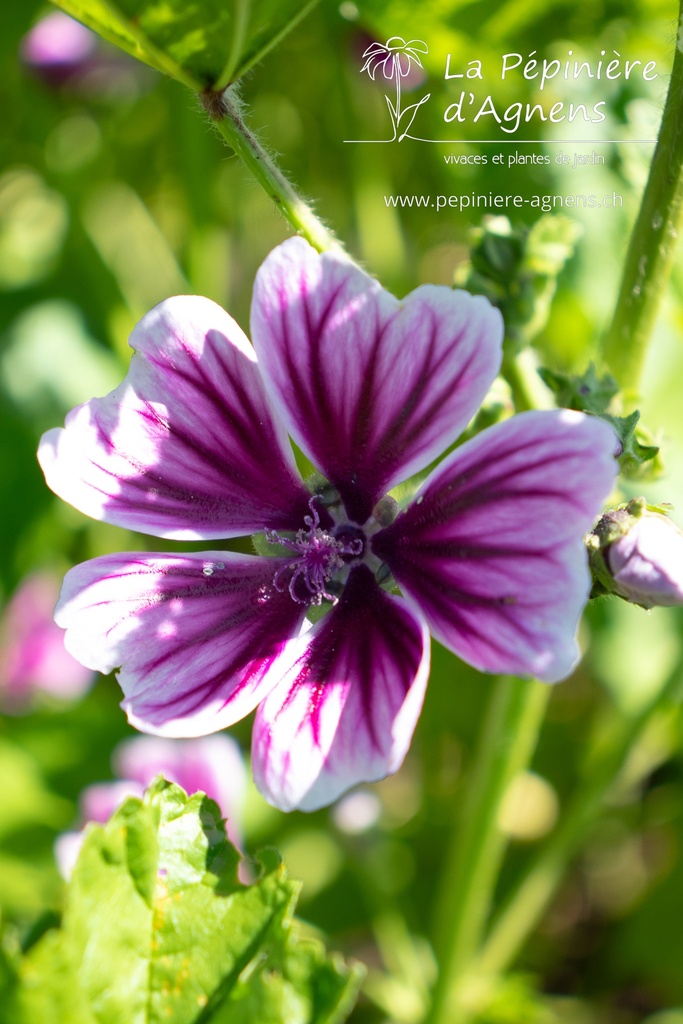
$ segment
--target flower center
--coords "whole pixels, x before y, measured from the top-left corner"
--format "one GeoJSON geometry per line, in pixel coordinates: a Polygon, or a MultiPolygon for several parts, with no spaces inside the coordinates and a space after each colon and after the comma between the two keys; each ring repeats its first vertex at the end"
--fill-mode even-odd
{"type": "Polygon", "coordinates": [[[266,530],[265,535],[268,542],[281,545],[295,553],[295,557],[276,572],[273,582],[276,589],[283,593],[286,588],[294,601],[306,605],[320,605],[323,600],[336,601],[336,595],[330,592],[330,584],[348,563],[363,556],[365,547],[365,536],[362,529],[351,524],[337,525],[330,531],[321,528],[319,516],[314,506],[315,495],[309,503],[311,515],[304,518],[305,527],[299,530],[293,539],[282,537],[275,530],[266,530]]]}

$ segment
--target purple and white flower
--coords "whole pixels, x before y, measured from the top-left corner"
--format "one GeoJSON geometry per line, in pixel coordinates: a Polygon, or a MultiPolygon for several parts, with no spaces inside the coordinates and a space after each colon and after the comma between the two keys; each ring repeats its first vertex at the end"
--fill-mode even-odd
{"type": "Polygon", "coordinates": [[[444,287],[422,286],[399,302],[343,254],[317,253],[298,237],[274,249],[257,274],[251,313],[253,349],[236,323],[217,305],[200,297],[173,297],[152,310],[132,332],[132,367],[117,391],[71,411],[64,429],[47,432],[38,453],[48,482],[57,494],[91,516],[135,530],[181,540],[211,540],[258,533],[272,558],[222,549],[176,554],[105,554],[69,571],[56,613],[70,651],[85,664],[106,673],[117,667],[129,720],[140,730],[164,736],[198,736],[225,728],[258,707],[253,730],[252,765],[257,784],[267,799],[283,809],[323,807],[355,783],[383,778],[401,765],[419,715],[429,671],[429,631],[464,660],[484,671],[532,674],[550,682],[568,675],[577,659],[576,628],[590,586],[582,540],[615,479],[614,434],[604,422],[568,410],[524,413],[485,431],[447,455],[424,481],[411,504],[399,513],[386,492],[428,466],[454,443],[476,411],[500,367],[503,329],[500,315],[486,300],[444,287]],[[298,474],[286,431],[325,478],[307,489],[298,474]]]}

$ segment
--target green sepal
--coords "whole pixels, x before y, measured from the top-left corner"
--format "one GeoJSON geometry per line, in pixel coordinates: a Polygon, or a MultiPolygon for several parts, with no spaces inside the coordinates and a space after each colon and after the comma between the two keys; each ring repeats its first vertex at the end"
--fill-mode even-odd
{"type": "Polygon", "coordinates": [[[620,389],[617,380],[607,373],[599,377],[592,362],[581,376],[554,371],[544,367],[538,368],[538,374],[546,385],[555,395],[558,406],[598,414],[605,413],[620,389]]]}
{"type": "Polygon", "coordinates": [[[645,442],[651,440],[646,430],[639,424],[640,414],[637,410],[625,417],[614,416],[604,413],[600,416],[611,424],[619,437],[622,449],[618,459],[622,474],[630,479],[651,480],[661,475],[664,469],[659,447],[645,442]]]}
{"type": "Polygon", "coordinates": [[[265,533],[261,532],[250,536],[255,553],[264,557],[281,557],[292,556],[292,552],[285,545],[269,541],[265,533]]]}
{"type": "Polygon", "coordinates": [[[554,371],[547,368],[539,368],[538,372],[545,384],[554,392],[558,406],[577,410],[600,417],[611,425],[619,439],[621,451],[618,459],[622,473],[628,478],[642,480],[652,479],[662,474],[663,466],[658,447],[650,443],[651,439],[647,431],[640,423],[640,413],[636,410],[627,416],[619,416],[607,411],[620,390],[617,381],[608,373],[598,377],[594,364],[590,364],[586,371],[579,376],[554,371]]]}

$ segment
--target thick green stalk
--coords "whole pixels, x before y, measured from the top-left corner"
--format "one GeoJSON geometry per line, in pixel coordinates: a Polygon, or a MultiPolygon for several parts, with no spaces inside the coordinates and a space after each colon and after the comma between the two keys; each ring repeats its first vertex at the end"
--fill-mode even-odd
{"type": "Polygon", "coordinates": [[[468,791],[462,820],[456,824],[437,902],[438,918],[435,924],[435,944],[440,967],[429,1020],[431,1024],[448,1024],[465,1019],[463,1006],[456,1010],[463,985],[489,913],[494,887],[505,846],[505,838],[498,825],[501,803],[512,779],[527,766],[535,747],[550,688],[534,680],[501,677],[497,682],[491,701],[468,791]]]}
{"type": "Polygon", "coordinates": [[[240,104],[230,88],[222,92],[208,92],[201,94],[202,101],[217,129],[240,158],[248,170],[296,231],[320,252],[331,249],[340,249],[341,245],[330,230],[318,219],[305,201],[300,197],[252,132],[245,124],[240,104]]]}
{"type": "Polygon", "coordinates": [[[669,88],[656,147],[640,209],[630,240],[613,320],[605,337],[603,347],[604,362],[626,392],[627,405],[636,396],[651,334],[662,295],[670,274],[678,234],[683,217],[683,0],[679,15],[678,40],[669,88]]]}
{"type": "Polygon", "coordinates": [[[494,922],[474,969],[475,975],[484,976],[502,972],[509,966],[538,923],[562,879],[568,865],[580,847],[603,804],[605,797],[623,766],[633,746],[660,708],[677,696],[680,689],[683,665],[679,664],[662,690],[635,715],[621,718],[599,742],[588,759],[584,779],[556,829],[534,860],[525,876],[509,898],[494,922]]]}

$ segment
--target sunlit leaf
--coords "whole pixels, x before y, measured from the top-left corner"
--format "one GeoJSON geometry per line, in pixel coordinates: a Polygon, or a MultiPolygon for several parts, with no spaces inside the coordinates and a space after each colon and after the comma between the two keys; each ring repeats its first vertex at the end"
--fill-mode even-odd
{"type": "Polygon", "coordinates": [[[327,958],[320,944],[295,939],[290,918],[300,886],[289,879],[274,853],[264,860],[262,877],[248,887],[237,881],[238,852],[227,840],[218,806],[199,792],[189,799],[180,788],[158,779],[142,801],[130,798],[105,826],[91,826],[69,886],[62,928],[48,931],[29,952],[22,967],[16,1024],[119,1024],[197,1024],[209,1018],[217,1020],[329,1024],[341,1020],[349,1010],[357,988],[357,972],[327,958]],[[252,1016],[239,1016],[247,1005],[252,1016]]]}
{"type": "Polygon", "coordinates": [[[202,3],[187,4],[182,0],[52,0],[63,10],[130,54],[198,91],[210,89],[221,90],[239,78],[265,55],[295,25],[315,6],[317,0],[302,4],[292,0],[261,0],[257,3],[249,0],[206,0],[202,3]]]}

